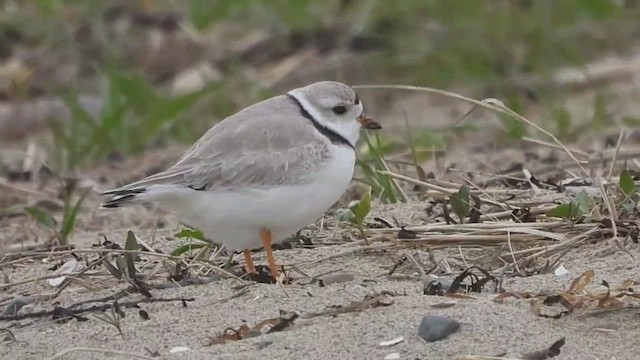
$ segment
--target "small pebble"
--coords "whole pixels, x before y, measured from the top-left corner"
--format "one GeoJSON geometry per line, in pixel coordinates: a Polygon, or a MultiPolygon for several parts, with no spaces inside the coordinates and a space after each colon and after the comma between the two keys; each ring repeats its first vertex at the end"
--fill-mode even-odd
{"type": "Polygon", "coordinates": [[[354,274],[345,272],[339,272],[337,273],[329,274],[323,277],[319,281],[319,286],[322,287],[328,286],[332,284],[344,283],[351,282],[355,280],[354,274]]]}
{"type": "Polygon", "coordinates": [[[400,359],[400,354],[398,353],[390,353],[384,357],[384,360],[396,360],[400,359]]]}
{"type": "Polygon", "coordinates": [[[264,341],[260,341],[257,345],[257,349],[260,350],[261,350],[273,344],[273,341],[269,341],[263,340],[264,341]]]}
{"type": "Polygon", "coordinates": [[[425,341],[432,342],[441,340],[458,331],[460,327],[460,323],[457,321],[444,316],[434,315],[425,315],[422,320],[419,326],[418,331],[419,336],[423,338],[425,341]]]}

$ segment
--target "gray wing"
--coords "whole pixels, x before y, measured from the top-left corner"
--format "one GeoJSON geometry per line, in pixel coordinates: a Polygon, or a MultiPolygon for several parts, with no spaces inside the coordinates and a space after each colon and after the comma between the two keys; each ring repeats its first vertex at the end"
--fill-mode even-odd
{"type": "Polygon", "coordinates": [[[253,105],[227,118],[214,126],[172,167],[164,171],[107,193],[149,186],[155,184],[177,184],[196,189],[208,189],[212,188],[231,189],[244,187],[265,188],[283,184],[297,184],[310,182],[313,170],[325,165],[329,156],[328,141],[316,131],[310,121],[301,115],[299,106],[285,96],[278,96],[253,105]]]}

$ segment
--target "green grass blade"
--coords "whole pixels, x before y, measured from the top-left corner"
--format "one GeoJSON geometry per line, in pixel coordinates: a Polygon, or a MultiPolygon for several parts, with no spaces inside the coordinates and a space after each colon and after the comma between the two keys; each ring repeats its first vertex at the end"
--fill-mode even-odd
{"type": "Polygon", "coordinates": [[[33,218],[39,223],[47,228],[55,230],[56,226],[56,222],[54,218],[48,213],[41,209],[34,207],[25,207],[24,210],[27,214],[33,218]]]}
{"type": "Polygon", "coordinates": [[[186,244],[178,247],[171,252],[170,255],[173,256],[179,256],[192,250],[200,249],[206,247],[210,246],[209,245],[208,243],[189,243],[191,244],[186,244]]]}
{"type": "Polygon", "coordinates": [[[82,204],[87,196],[91,190],[86,190],[81,196],[78,200],[75,205],[71,206],[70,199],[65,202],[64,213],[62,225],[60,232],[61,241],[65,244],[69,243],[68,242],[68,238],[71,233],[75,227],[76,218],[82,204]]]}
{"type": "Polygon", "coordinates": [[[124,259],[126,267],[127,274],[130,279],[135,279],[136,270],[135,267],[135,262],[136,254],[131,251],[138,251],[139,247],[134,233],[130,229],[127,233],[127,237],[125,243],[125,248],[128,252],[124,253],[124,259]]]}

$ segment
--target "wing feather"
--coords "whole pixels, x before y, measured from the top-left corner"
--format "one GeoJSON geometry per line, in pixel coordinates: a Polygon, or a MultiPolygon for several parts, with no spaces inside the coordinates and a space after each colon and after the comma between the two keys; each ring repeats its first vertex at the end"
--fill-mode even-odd
{"type": "Polygon", "coordinates": [[[232,189],[246,187],[264,188],[285,184],[293,184],[311,181],[310,171],[324,166],[329,157],[329,142],[317,132],[309,120],[300,115],[300,110],[297,105],[285,96],[278,96],[253,105],[227,118],[214,126],[198,140],[173,167],[105,194],[157,184],[176,184],[197,189],[232,189]]]}

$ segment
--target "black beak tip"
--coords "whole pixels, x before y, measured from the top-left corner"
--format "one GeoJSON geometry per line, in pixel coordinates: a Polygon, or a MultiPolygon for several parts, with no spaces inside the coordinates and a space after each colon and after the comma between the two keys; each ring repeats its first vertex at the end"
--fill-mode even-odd
{"type": "Polygon", "coordinates": [[[382,129],[382,127],[378,122],[371,120],[367,120],[363,127],[367,130],[378,130],[382,129]]]}

